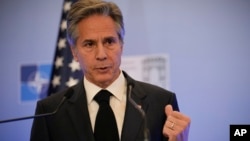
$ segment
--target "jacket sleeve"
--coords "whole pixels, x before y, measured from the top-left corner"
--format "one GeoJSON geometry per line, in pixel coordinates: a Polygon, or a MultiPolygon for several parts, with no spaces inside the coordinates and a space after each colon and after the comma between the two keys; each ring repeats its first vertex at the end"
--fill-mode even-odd
{"type": "Polygon", "coordinates": [[[174,111],[180,111],[179,108],[177,100],[176,94],[173,93],[172,99],[171,100],[171,104],[173,108],[174,111]]]}

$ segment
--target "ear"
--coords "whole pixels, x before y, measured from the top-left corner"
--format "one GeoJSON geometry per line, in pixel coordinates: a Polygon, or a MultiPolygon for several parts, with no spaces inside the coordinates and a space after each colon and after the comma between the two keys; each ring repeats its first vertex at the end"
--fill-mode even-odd
{"type": "Polygon", "coordinates": [[[78,62],[77,48],[75,47],[70,46],[71,52],[73,56],[74,60],[78,62]]]}
{"type": "Polygon", "coordinates": [[[124,43],[122,41],[121,43],[121,52],[123,52],[123,47],[124,43]]]}
{"type": "Polygon", "coordinates": [[[121,55],[123,52],[123,45],[121,45],[121,55]]]}

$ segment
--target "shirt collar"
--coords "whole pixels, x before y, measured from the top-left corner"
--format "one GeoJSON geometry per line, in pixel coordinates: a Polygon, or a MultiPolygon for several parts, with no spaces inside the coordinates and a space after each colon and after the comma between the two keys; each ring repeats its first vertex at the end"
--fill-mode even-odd
{"type": "MultiPolygon", "coordinates": [[[[120,101],[122,100],[123,96],[123,94],[126,94],[126,80],[122,72],[120,72],[120,74],[118,78],[109,86],[105,89],[112,93],[115,97],[116,98],[120,101]]],[[[98,86],[86,79],[85,75],[83,80],[84,82],[84,86],[86,93],[87,97],[87,101],[89,105],[92,101],[94,97],[102,88],[98,86]]]]}

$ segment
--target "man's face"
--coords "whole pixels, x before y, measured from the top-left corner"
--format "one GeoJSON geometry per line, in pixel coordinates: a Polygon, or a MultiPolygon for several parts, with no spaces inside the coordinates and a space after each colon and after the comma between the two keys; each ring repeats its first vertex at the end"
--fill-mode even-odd
{"type": "Polygon", "coordinates": [[[85,76],[89,81],[103,88],[105,88],[111,84],[119,75],[120,71],[119,67],[121,62],[121,57],[123,45],[119,39],[114,21],[109,16],[97,15],[93,15],[79,22],[78,25],[79,37],[76,42],[76,47],[71,47],[72,52],[75,60],[79,62],[85,76]]]}

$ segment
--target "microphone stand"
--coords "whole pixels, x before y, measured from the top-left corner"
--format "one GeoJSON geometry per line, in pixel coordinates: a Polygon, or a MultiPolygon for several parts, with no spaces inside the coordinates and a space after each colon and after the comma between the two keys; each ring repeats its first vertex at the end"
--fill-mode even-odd
{"type": "Polygon", "coordinates": [[[144,141],[149,141],[149,132],[147,128],[147,122],[145,112],[140,108],[138,106],[135,101],[131,98],[132,89],[133,85],[129,84],[128,87],[129,88],[128,99],[131,103],[141,114],[144,121],[144,141]]]}
{"type": "Polygon", "coordinates": [[[73,92],[72,94],[73,90],[71,87],[65,94],[60,102],[56,108],[53,112],[49,113],[40,114],[31,116],[16,118],[11,119],[3,120],[0,121],[0,124],[3,123],[11,122],[16,121],[29,119],[36,118],[44,117],[49,116],[56,114],[58,110],[59,110],[61,106],[65,101],[65,100],[70,98],[73,94],[73,92]]]}
{"type": "Polygon", "coordinates": [[[16,118],[4,120],[2,120],[1,119],[0,124],[3,123],[11,122],[16,121],[29,119],[42,117],[49,116],[55,114],[55,112],[51,112],[53,113],[38,114],[40,115],[31,116],[16,118]]]}

